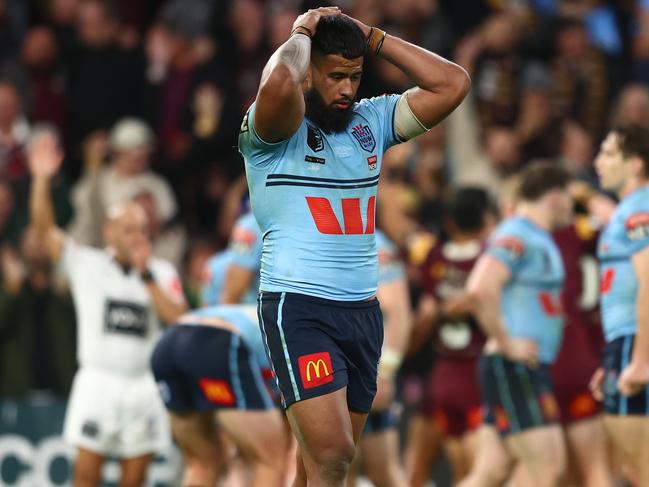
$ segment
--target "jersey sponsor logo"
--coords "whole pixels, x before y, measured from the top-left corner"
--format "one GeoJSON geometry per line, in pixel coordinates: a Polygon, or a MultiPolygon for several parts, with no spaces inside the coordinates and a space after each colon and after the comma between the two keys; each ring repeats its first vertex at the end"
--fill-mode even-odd
{"type": "Polygon", "coordinates": [[[321,152],[324,148],[324,139],[320,130],[316,127],[312,125],[307,123],[307,144],[310,149],[315,152],[321,152]]]}
{"type": "Polygon", "coordinates": [[[245,228],[237,227],[239,228],[235,228],[232,235],[231,246],[232,251],[239,255],[244,255],[249,253],[255,242],[257,237],[256,237],[255,233],[245,228]]]}
{"type": "Polygon", "coordinates": [[[242,123],[240,127],[240,133],[244,133],[248,131],[249,129],[249,121],[248,123],[249,112],[247,112],[244,117],[242,121],[242,123]]]}
{"type": "Polygon", "coordinates": [[[82,428],[82,435],[91,438],[95,438],[99,435],[100,429],[99,422],[92,420],[88,420],[83,423],[82,428]]]}
{"type": "Polygon", "coordinates": [[[555,317],[561,315],[563,311],[561,302],[559,296],[555,296],[548,292],[541,292],[537,295],[542,309],[546,315],[555,317]]]}
{"type": "Polygon", "coordinates": [[[628,238],[633,241],[641,240],[649,237],[649,212],[644,212],[631,215],[625,222],[625,226],[628,238]]]}
{"type": "Polygon", "coordinates": [[[602,271],[602,275],[600,283],[600,293],[603,295],[608,293],[611,291],[615,277],[615,273],[616,273],[614,268],[607,268],[602,271]]]}
{"type": "Polygon", "coordinates": [[[106,302],[104,328],[106,332],[124,334],[139,337],[147,336],[149,319],[147,307],[135,303],[108,299],[106,302]]]}
{"type": "Polygon", "coordinates": [[[525,245],[520,239],[513,237],[506,236],[496,239],[491,245],[494,247],[499,248],[504,250],[514,259],[518,259],[524,254],[525,250],[525,245]]]}
{"type": "Polygon", "coordinates": [[[200,387],[207,400],[212,403],[224,406],[232,406],[236,402],[234,394],[228,382],[224,380],[218,379],[200,378],[199,383],[200,387]]]}
{"type": "Polygon", "coordinates": [[[463,350],[471,344],[472,334],[471,327],[465,322],[455,322],[453,323],[444,323],[439,331],[439,337],[442,344],[451,350],[463,350]]]}
{"type": "Polygon", "coordinates": [[[366,228],[364,229],[361,215],[360,202],[360,198],[343,198],[341,202],[343,213],[344,232],[337,218],[330,201],[326,198],[322,197],[306,197],[307,204],[317,229],[320,233],[332,235],[373,234],[375,230],[375,197],[371,196],[368,200],[366,212],[366,228]]]}
{"type": "Polygon", "coordinates": [[[483,410],[481,406],[474,406],[467,411],[466,416],[466,425],[469,430],[473,430],[478,428],[484,422],[484,417],[483,410]]]}
{"type": "Polygon", "coordinates": [[[545,393],[540,395],[538,399],[544,419],[549,422],[558,420],[560,415],[560,411],[556,400],[554,396],[550,393],[545,393]]]}
{"type": "Polygon", "coordinates": [[[325,158],[316,157],[314,156],[306,155],[304,161],[305,159],[305,162],[320,164],[324,165],[325,163],[325,158]]]}
{"type": "Polygon", "coordinates": [[[369,170],[375,170],[377,167],[377,161],[378,159],[376,155],[373,155],[367,158],[368,166],[369,170]]]}
{"type": "Polygon", "coordinates": [[[495,405],[492,410],[495,422],[497,429],[501,432],[507,432],[510,428],[510,424],[506,413],[502,405],[495,405]]]}
{"type": "Polygon", "coordinates": [[[360,145],[362,149],[368,152],[373,152],[376,146],[375,140],[371,130],[368,125],[359,124],[351,128],[351,132],[360,145]]]}
{"type": "Polygon", "coordinates": [[[570,419],[576,420],[589,417],[596,413],[599,409],[598,405],[592,396],[590,392],[582,392],[571,399],[569,406],[570,419]]]}
{"type": "Polygon", "coordinates": [[[329,352],[321,352],[298,357],[298,363],[303,386],[306,389],[314,388],[332,382],[334,378],[334,374],[330,354],[329,352]]]}

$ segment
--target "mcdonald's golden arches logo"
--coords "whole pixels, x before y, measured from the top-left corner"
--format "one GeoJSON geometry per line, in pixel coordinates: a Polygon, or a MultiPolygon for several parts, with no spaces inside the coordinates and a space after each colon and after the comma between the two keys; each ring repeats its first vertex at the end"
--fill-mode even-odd
{"type": "Polygon", "coordinates": [[[303,388],[307,389],[319,386],[333,381],[333,369],[331,359],[329,352],[320,352],[299,357],[298,362],[303,388]]]}

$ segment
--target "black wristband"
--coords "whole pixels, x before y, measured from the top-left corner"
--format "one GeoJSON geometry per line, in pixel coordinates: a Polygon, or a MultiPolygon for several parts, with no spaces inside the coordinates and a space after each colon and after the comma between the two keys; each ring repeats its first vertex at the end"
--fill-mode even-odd
{"type": "Polygon", "coordinates": [[[154,281],[154,277],[150,270],[146,268],[141,272],[140,276],[142,280],[145,284],[148,284],[154,281]]]}

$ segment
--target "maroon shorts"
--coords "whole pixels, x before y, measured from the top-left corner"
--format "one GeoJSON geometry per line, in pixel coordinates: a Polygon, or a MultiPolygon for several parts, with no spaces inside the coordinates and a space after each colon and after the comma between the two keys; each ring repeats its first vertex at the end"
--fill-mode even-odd
{"type": "Polygon", "coordinates": [[[582,329],[577,328],[585,325],[571,323],[567,325],[564,336],[564,341],[557,359],[552,367],[551,372],[555,395],[559,406],[562,424],[566,424],[595,416],[601,411],[601,406],[592,396],[589,390],[589,383],[592,376],[599,365],[600,358],[598,352],[587,342],[582,329]]]}
{"type": "Polygon", "coordinates": [[[466,433],[479,427],[483,420],[481,395],[477,377],[477,368],[478,358],[472,359],[448,359],[441,356],[435,363],[428,380],[426,396],[423,406],[423,413],[434,420],[438,428],[446,435],[452,437],[461,437],[466,433]]]}

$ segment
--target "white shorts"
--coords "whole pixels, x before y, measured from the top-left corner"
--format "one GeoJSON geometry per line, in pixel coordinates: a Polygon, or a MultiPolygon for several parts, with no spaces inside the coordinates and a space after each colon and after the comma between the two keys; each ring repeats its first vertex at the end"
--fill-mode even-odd
{"type": "Polygon", "coordinates": [[[135,377],[127,377],[83,367],[76,374],[68,404],[64,428],[64,439],[74,446],[83,448],[102,455],[123,458],[133,458],[167,448],[171,444],[168,419],[152,375],[148,373],[135,377]]]}

